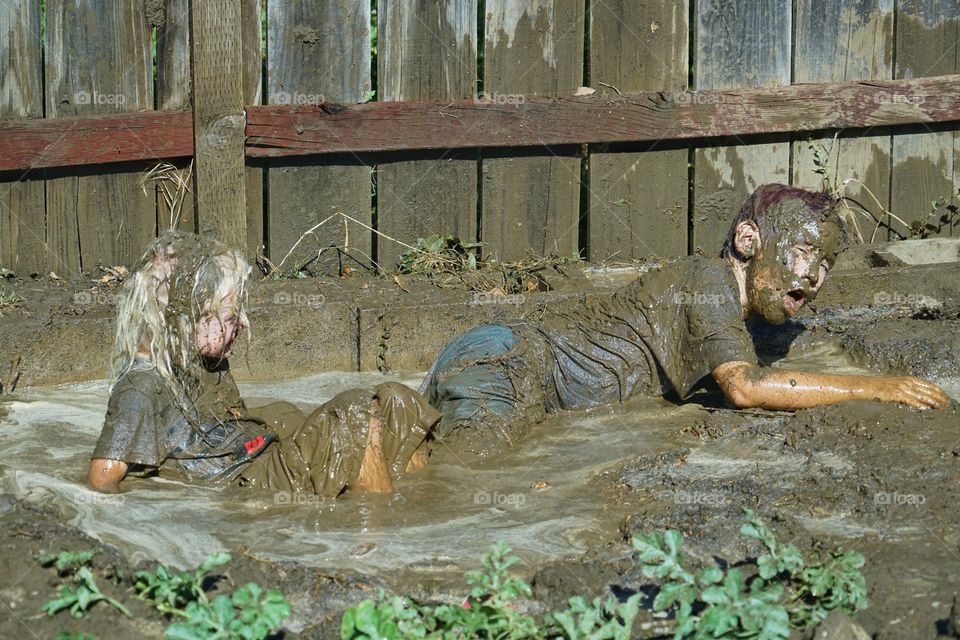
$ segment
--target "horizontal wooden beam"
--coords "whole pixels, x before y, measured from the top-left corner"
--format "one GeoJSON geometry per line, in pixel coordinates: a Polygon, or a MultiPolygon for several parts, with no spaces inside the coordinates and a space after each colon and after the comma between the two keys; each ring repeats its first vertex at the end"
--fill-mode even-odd
{"type": "Polygon", "coordinates": [[[0,171],[24,171],[32,169],[186,157],[194,155],[192,113],[148,111],[98,117],[15,120],[0,121],[0,171]]]}
{"type": "Polygon", "coordinates": [[[654,92],[610,97],[592,96],[549,98],[494,94],[483,100],[416,102],[378,102],[347,106],[328,104],[312,106],[256,106],[247,108],[247,156],[272,157],[341,152],[366,152],[495,147],[524,147],[569,144],[655,141],[958,121],[960,117],[960,75],[906,80],[809,84],[746,90],[721,90],[690,92],[654,92]]]}
{"type": "MultiPolygon", "coordinates": [[[[690,139],[960,121],[960,75],[905,80],[811,84],[761,89],[687,92],[652,92],[612,97],[589,96],[553,98],[494,95],[485,100],[414,102],[379,102],[347,106],[328,104],[316,106],[247,106],[246,156],[273,157],[331,153],[532,146],[690,139]]],[[[194,153],[191,113],[150,111],[97,117],[0,121],[0,171],[189,157],[194,153]]]]}

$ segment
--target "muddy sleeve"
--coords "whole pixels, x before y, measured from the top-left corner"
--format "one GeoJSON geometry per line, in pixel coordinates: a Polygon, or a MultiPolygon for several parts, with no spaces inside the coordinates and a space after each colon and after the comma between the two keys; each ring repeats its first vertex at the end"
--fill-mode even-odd
{"type": "Polygon", "coordinates": [[[116,385],[110,397],[102,431],[91,458],[119,460],[131,464],[159,467],[169,454],[161,445],[161,424],[160,389],[148,376],[128,376],[116,385]]]}
{"type": "Polygon", "coordinates": [[[742,361],[756,364],[756,354],[752,339],[744,324],[739,296],[732,283],[721,280],[708,283],[710,287],[692,299],[694,303],[686,305],[691,340],[690,345],[699,352],[700,365],[711,371],[725,362],[742,361]]]}

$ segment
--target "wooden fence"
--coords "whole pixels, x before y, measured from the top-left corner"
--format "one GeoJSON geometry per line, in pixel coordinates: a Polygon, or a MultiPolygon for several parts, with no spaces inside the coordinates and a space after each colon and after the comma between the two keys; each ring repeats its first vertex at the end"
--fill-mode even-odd
{"type": "MultiPolygon", "coordinates": [[[[817,89],[817,119],[802,109],[776,107],[789,85],[907,80],[960,74],[960,0],[482,0],[263,0],[45,0],[4,0],[0,10],[0,136],[0,157],[14,157],[27,139],[43,142],[29,167],[0,172],[0,266],[16,271],[71,273],[133,262],[147,241],[171,222],[162,197],[138,183],[151,158],[173,158],[180,167],[195,159],[194,196],[175,224],[224,237],[278,263],[307,230],[334,216],[301,242],[290,263],[301,263],[326,246],[346,249],[346,259],[392,267],[405,245],[437,232],[483,242],[483,253],[505,259],[521,258],[527,251],[617,260],[717,251],[729,220],[744,197],[761,182],[780,181],[818,189],[825,173],[835,182],[851,178],[845,192],[884,222],[877,236],[960,235],[960,219],[955,215],[960,175],[959,101],[949,85],[924,84],[935,93],[864,92],[885,117],[866,117],[846,130],[847,112],[829,106],[851,92],[849,83],[817,89]],[[510,136],[496,127],[512,113],[530,114],[555,105],[542,97],[589,105],[580,121],[561,122],[543,144],[513,145],[536,120],[522,120],[510,136]],[[334,154],[302,155],[264,150],[263,141],[285,114],[297,114],[292,139],[326,131],[330,140],[355,139],[334,154]],[[418,120],[447,137],[427,150],[408,137],[406,146],[366,144],[410,131],[399,102],[429,102],[432,120],[418,120]],[[633,113],[670,107],[674,123],[660,139],[619,127],[616,102],[638,93],[633,113]],[[766,126],[731,128],[751,135],[725,135],[708,120],[736,109],[747,126],[752,114],[766,126]],[[106,137],[78,138],[77,132],[107,114],[119,114],[106,137]],[[491,142],[474,141],[471,103],[482,113],[491,142]],[[349,107],[372,97],[399,105],[349,107]],[[595,89],[594,96],[566,100],[582,87],[595,89]],[[579,135],[599,124],[614,135],[579,135]],[[700,114],[699,129],[675,114],[700,114]],[[349,130],[341,104],[363,129],[349,130]],[[68,160],[78,154],[96,158],[96,165],[68,160]]],[[[328,249],[310,268],[334,272],[343,265],[344,253],[328,249]]],[[[862,218],[868,237],[876,226],[862,218]]]]}

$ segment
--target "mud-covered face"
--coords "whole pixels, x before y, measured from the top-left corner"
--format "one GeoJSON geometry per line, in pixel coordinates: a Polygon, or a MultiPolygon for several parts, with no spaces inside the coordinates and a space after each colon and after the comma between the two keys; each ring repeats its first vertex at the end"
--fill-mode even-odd
{"type": "Polygon", "coordinates": [[[245,324],[239,315],[235,291],[231,290],[226,296],[207,305],[195,328],[195,340],[198,353],[205,358],[216,359],[221,359],[229,356],[234,342],[238,333],[245,328],[245,324]]]}
{"type": "Polygon", "coordinates": [[[796,315],[804,305],[815,298],[839,250],[841,231],[839,225],[834,221],[803,220],[795,217],[781,225],[781,232],[769,238],[761,238],[759,251],[750,261],[747,268],[748,302],[752,313],[761,316],[768,322],[779,324],[796,315]]]}

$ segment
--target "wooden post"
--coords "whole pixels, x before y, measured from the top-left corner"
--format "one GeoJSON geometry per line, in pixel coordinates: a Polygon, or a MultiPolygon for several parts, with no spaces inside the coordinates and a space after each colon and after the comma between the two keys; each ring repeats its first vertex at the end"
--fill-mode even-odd
{"type": "Polygon", "coordinates": [[[195,203],[200,234],[214,236],[233,247],[247,249],[247,233],[244,161],[243,60],[240,0],[191,0],[191,31],[195,165],[195,203]]]}

